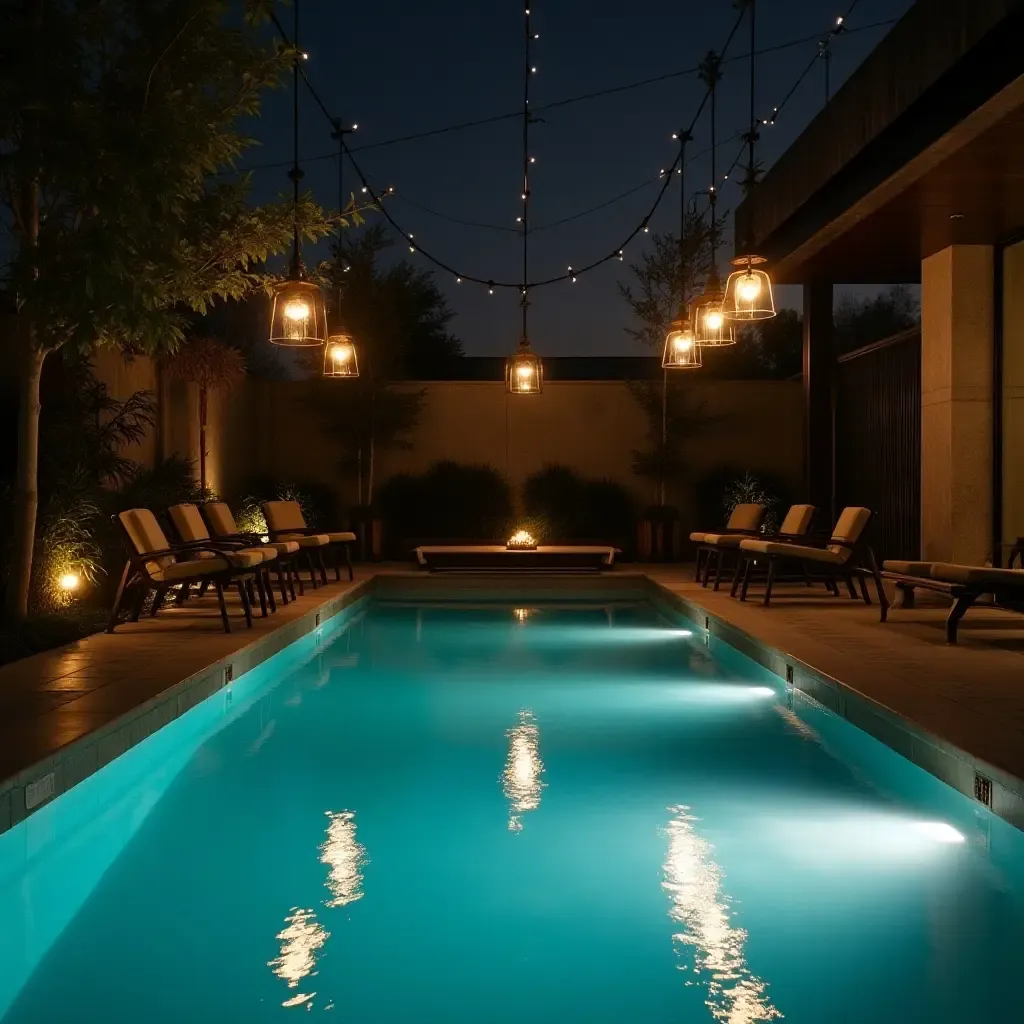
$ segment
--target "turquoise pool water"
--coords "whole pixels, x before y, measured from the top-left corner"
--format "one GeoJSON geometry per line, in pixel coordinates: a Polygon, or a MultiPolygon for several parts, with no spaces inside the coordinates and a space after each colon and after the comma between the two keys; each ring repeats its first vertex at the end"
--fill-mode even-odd
{"type": "Polygon", "coordinates": [[[314,1016],[351,1022],[726,1022],[984,1022],[1024,1020],[1024,991],[1017,976],[1024,939],[1024,836],[815,704],[789,699],[779,681],[733,651],[704,641],[645,607],[403,607],[376,604],[306,639],[183,717],[0,838],[0,1019],[6,1024],[66,1022],[272,1022],[314,1016]]]}

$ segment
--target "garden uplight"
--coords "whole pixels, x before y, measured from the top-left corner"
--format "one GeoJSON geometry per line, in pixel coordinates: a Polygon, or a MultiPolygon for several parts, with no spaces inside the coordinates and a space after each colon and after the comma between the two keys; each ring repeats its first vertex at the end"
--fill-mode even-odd
{"type": "Polygon", "coordinates": [[[81,582],[81,577],[75,573],[69,572],[61,575],[59,579],[59,585],[61,590],[69,594],[79,589],[81,582]]]}

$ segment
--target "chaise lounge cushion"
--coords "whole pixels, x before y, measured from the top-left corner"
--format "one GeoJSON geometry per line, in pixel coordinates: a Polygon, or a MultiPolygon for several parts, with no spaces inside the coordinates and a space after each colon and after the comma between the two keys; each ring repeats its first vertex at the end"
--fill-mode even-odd
{"type": "Polygon", "coordinates": [[[705,543],[705,539],[707,536],[706,532],[697,531],[690,534],[690,540],[695,543],[700,544],[705,543]]]}
{"type": "Polygon", "coordinates": [[[289,534],[285,533],[280,535],[280,539],[289,542],[295,543],[302,548],[326,546],[330,544],[330,538],[328,534],[289,534]]]}
{"type": "Polygon", "coordinates": [[[353,542],[357,539],[355,533],[343,531],[339,531],[337,532],[330,532],[327,534],[331,543],[344,543],[353,542]]]}
{"type": "Polygon", "coordinates": [[[726,533],[720,534],[708,533],[703,535],[704,539],[703,543],[711,546],[725,548],[739,548],[742,540],[748,539],[746,535],[740,534],[730,534],[726,533]]]}
{"type": "Polygon", "coordinates": [[[808,532],[815,512],[815,506],[810,504],[799,504],[790,507],[779,528],[781,534],[792,536],[802,536],[808,532]]]}
{"type": "Polygon", "coordinates": [[[988,567],[979,567],[946,563],[936,563],[932,565],[931,578],[944,582],[965,585],[990,585],[1004,587],[1019,587],[1024,593],[1024,569],[1004,569],[988,567]]]}
{"type": "MultiPolygon", "coordinates": [[[[213,543],[208,528],[197,507],[189,502],[170,506],[168,512],[177,532],[185,543],[213,543]]],[[[277,558],[279,552],[269,546],[224,550],[224,556],[233,567],[246,569],[277,558]]],[[[204,559],[217,557],[212,551],[198,551],[196,557],[204,559]]]]}
{"type": "Polygon", "coordinates": [[[848,553],[842,549],[838,552],[831,549],[824,549],[795,544],[747,538],[741,540],[740,549],[746,553],[788,558],[805,561],[839,566],[845,564],[848,559],[848,553]]]}
{"type": "Polygon", "coordinates": [[[150,574],[154,582],[170,583],[189,578],[193,578],[225,572],[229,569],[228,562],[223,559],[214,557],[206,559],[199,559],[177,562],[173,562],[150,574]]]}
{"type": "Polygon", "coordinates": [[[883,570],[890,573],[923,579],[930,579],[934,563],[930,562],[899,560],[886,560],[883,564],[883,570]]]}

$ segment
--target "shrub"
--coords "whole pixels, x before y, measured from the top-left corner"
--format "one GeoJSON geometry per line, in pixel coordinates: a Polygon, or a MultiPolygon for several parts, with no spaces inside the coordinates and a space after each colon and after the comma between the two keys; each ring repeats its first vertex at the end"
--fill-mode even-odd
{"type": "Polygon", "coordinates": [[[783,482],[767,474],[761,474],[729,467],[720,467],[706,475],[698,485],[696,498],[699,520],[703,528],[714,528],[724,525],[736,505],[751,502],[762,504],[765,509],[763,532],[773,532],[778,529],[788,496],[788,488],[783,482]]]}
{"type": "Polygon", "coordinates": [[[606,480],[585,480],[569,467],[551,464],[528,478],[523,487],[523,504],[526,515],[537,524],[540,536],[549,541],[571,541],[594,540],[625,542],[633,538],[636,522],[636,508],[632,497],[622,485],[606,480]]]}
{"type": "Polygon", "coordinates": [[[234,511],[236,522],[242,532],[264,535],[267,529],[261,506],[262,502],[272,500],[298,501],[308,525],[329,528],[337,526],[335,495],[330,488],[317,484],[300,484],[259,479],[250,483],[243,498],[234,511]]]}
{"type": "Polygon", "coordinates": [[[420,539],[453,540],[496,540],[505,538],[514,516],[510,488],[501,473],[488,465],[464,465],[449,461],[441,461],[434,464],[421,476],[402,474],[388,480],[378,489],[377,498],[381,513],[390,536],[404,540],[420,539]]]}

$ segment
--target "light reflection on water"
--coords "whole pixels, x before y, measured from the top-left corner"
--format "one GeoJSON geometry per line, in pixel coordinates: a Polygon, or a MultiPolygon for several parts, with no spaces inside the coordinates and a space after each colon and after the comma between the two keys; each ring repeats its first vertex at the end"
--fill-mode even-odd
{"type": "Polygon", "coordinates": [[[363,878],[361,869],[366,862],[365,849],[356,839],[355,813],[347,810],[339,812],[326,812],[329,822],[326,839],[320,848],[321,861],[329,870],[326,886],[333,897],[324,904],[330,908],[341,907],[360,899],[364,894],[361,887],[363,878]]]}
{"type": "MultiPolygon", "coordinates": [[[[285,918],[286,927],[275,937],[281,942],[281,954],[267,964],[275,974],[286,982],[289,989],[298,988],[303,979],[317,974],[316,965],[318,953],[331,934],[316,920],[314,911],[301,908],[293,908],[289,916],[285,918]]],[[[283,1007],[297,1007],[308,1003],[316,996],[315,992],[299,992],[282,1003],[283,1007]]]]}
{"type": "Polygon", "coordinates": [[[715,1020],[729,1024],[751,1024],[783,1017],[766,996],[766,983],[752,973],[745,962],[746,931],[731,925],[729,899],[722,889],[722,871],[713,858],[714,848],[695,831],[697,820],[684,805],[668,809],[674,815],[665,829],[669,842],[662,885],[671,897],[670,918],[684,927],[672,937],[682,946],[692,948],[694,983],[706,988],[705,1003],[715,1020]]]}
{"type": "Polygon", "coordinates": [[[509,831],[521,831],[523,827],[521,816],[539,807],[542,790],[546,784],[542,780],[544,765],[539,753],[539,730],[532,712],[526,709],[519,711],[519,724],[505,733],[510,745],[502,778],[504,795],[509,802],[509,831]]]}

